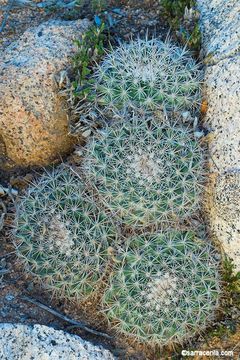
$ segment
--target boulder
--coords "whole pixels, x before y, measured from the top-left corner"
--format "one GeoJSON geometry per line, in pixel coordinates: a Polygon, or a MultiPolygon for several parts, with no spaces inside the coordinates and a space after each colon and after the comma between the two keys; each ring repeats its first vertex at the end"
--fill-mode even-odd
{"type": "Polygon", "coordinates": [[[203,44],[208,57],[207,62],[213,63],[219,60],[233,55],[239,52],[239,47],[240,29],[239,25],[240,17],[240,4],[239,0],[203,0],[198,2],[201,14],[201,26],[203,33],[203,44]]]}
{"type": "Polygon", "coordinates": [[[209,189],[208,215],[210,220],[211,230],[222,246],[226,254],[233,260],[236,267],[236,271],[240,271],[240,171],[234,171],[232,172],[227,172],[214,176],[210,183],[209,189]]]}
{"type": "Polygon", "coordinates": [[[207,190],[207,210],[211,229],[214,236],[220,243],[227,255],[233,260],[236,267],[236,271],[240,271],[240,120],[240,75],[239,71],[240,65],[239,49],[240,43],[240,4],[238,0],[211,0],[198,0],[198,4],[203,32],[203,46],[206,57],[204,96],[208,104],[208,109],[203,123],[211,132],[209,139],[210,165],[209,186],[207,190]]]}
{"type": "Polygon", "coordinates": [[[47,165],[60,156],[69,152],[72,148],[74,140],[68,133],[68,116],[66,103],[59,95],[55,80],[56,76],[70,65],[72,56],[76,50],[73,40],[80,37],[90,24],[88,20],[67,21],[59,20],[54,20],[43,23],[38,27],[27,30],[19,39],[4,50],[0,65],[0,136],[5,148],[5,157],[12,164],[23,166],[32,165],[47,165]]]}
{"type": "Polygon", "coordinates": [[[240,76],[239,72],[240,66],[240,57],[236,55],[219,61],[217,64],[206,66],[205,75],[205,84],[204,91],[208,104],[208,110],[205,119],[205,126],[209,128],[209,130],[213,130],[214,140],[210,143],[211,163],[212,167],[221,173],[234,170],[236,168],[240,168],[240,144],[239,140],[240,136],[240,105],[239,101],[240,95],[240,76]]]}
{"type": "Polygon", "coordinates": [[[52,328],[42,325],[38,325],[30,326],[18,324],[0,324],[0,360],[51,360],[55,359],[62,360],[114,360],[113,355],[107,350],[101,347],[92,345],[90,342],[86,341],[75,335],[71,335],[59,330],[55,330],[52,328]]]}

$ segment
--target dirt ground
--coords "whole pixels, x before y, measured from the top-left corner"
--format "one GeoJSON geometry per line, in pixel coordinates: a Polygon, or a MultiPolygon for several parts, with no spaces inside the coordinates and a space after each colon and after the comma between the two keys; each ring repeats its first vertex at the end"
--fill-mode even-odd
{"type": "MultiPolygon", "coordinates": [[[[94,318],[92,314],[92,303],[87,304],[83,307],[60,299],[52,298],[50,294],[35,283],[33,279],[24,274],[14,254],[13,237],[11,233],[14,214],[14,206],[13,199],[7,195],[3,196],[0,195],[0,199],[7,208],[4,227],[0,232],[0,323],[44,324],[79,335],[95,344],[100,344],[111,350],[119,359],[128,360],[182,359],[181,349],[194,350],[234,350],[234,357],[217,357],[223,359],[232,358],[237,359],[240,352],[240,326],[236,325],[235,331],[225,333],[221,336],[213,336],[209,339],[205,333],[189,344],[173,349],[149,349],[140,344],[130,340],[122,338],[112,332],[102,317],[94,318]],[[91,327],[97,330],[106,332],[110,335],[113,335],[113,339],[106,339],[100,336],[93,335],[76,327],[72,327],[70,323],[62,320],[39,307],[23,299],[26,295],[45,304],[77,321],[84,321],[91,327]]],[[[139,35],[144,36],[148,30],[149,36],[154,35],[163,39],[170,34],[174,39],[174,33],[170,31],[166,20],[162,16],[158,1],[151,0],[147,1],[135,0],[137,1],[111,1],[109,12],[116,23],[112,30],[112,34],[116,40],[126,40],[139,35]]],[[[47,12],[43,10],[22,8],[11,12],[4,31],[0,35],[0,55],[4,48],[19,37],[29,26],[35,26],[49,19],[59,17],[67,19],[73,19],[87,16],[92,20],[93,14],[87,6],[76,13],[68,12],[47,12]]],[[[0,174],[0,185],[7,187],[11,186],[20,191],[26,186],[39,169],[14,169],[6,171],[3,165],[0,174]]],[[[4,162],[4,150],[0,140],[0,169],[4,162]]],[[[201,359],[215,359],[216,357],[201,357],[196,356],[188,358],[201,359]]],[[[4,15],[0,10],[0,25],[4,15]]],[[[0,0],[0,6],[6,4],[0,0]]],[[[223,326],[227,326],[227,322],[223,321],[223,326]]]]}

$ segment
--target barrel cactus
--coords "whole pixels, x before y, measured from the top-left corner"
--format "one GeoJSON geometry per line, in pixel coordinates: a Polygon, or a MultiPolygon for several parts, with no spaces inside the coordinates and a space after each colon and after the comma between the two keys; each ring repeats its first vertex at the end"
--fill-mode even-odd
{"type": "Polygon", "coordinates": [[[122,109],[130,105],[137,107],[142,107],[153,110],[158,109],[162,109],[166,111],[180,111],[194,108],[200,101],[200,85],[202,74],[198,65],[185,48],[181,48],[173,44],[168,41],[164,42],[154,39],[150,40],[143,40],[139,39],[127,43],[123,43],[107,55],[101,64],[97,67],[95,76],[96,82],[97,98],[99,103],[111,108],[122,109]]]}
{"type": "Polygon", "coordinates": [[[31,186],[20,200],[17,211],[16,236],[17,254],[25,266],[26,271],[31,273],[47,287],[59,295],[64,294],[65,298],[76,298],[82,300],[89,296],[95,288],[104,271],[107,260],[108,245],[115,239],[116,230],[106,215],[98,210],[95,204],[84,195],[83,186],[78,176],[69,169],[63,168],[43,175],[36,183],[31,186]]]}
{"type": "Polygon", "coordinates": [[[219,270],[219,257],[211,247],[200,240],[191,232],[170,231],[163,233],[136,235],[128,239],[126,246],[120,253],[110,280],[110,285],[103,298],[103,310],[111,324],[121,333],[153,345],[169,345],[173,343],[181,343],[204,329],[209,322],[214,319],[214,312],[218,305],[221,292],[219,270]]]}
{"type": "Polygon", "coordinates": [[[134,116],[128,121],[117,122],[110,126],[99,136],[94,136],[87,146],[83,173],[88,177],[88,182],[97,194],[100,202],[126,226],[141,227],[160,224],[168,226],[186,218],[194,213],[199,207],[203,181],[203,164],[204,160],[200,146],[194,138],[191,130],[180,126],[175,123],[170,125],[165,123],[152,120],[138,116],[134,116]]]}

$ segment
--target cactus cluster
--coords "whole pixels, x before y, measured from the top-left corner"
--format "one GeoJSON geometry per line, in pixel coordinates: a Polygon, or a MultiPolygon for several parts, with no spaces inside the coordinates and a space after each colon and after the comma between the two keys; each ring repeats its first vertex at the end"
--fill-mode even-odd
{"type": "Polygon", "coordinates": [[[176,342],[181,343],[206,327],[206,323],[213,318],[215,309],[217,308],[220,291],[220,280],[218,271],[219,261],[213,249],[205,244],[191,232],[169,231],[148,234],[136,235],[128,239],[126,246],[120,253],[116,267],[110,278],[110,283],[103,300],[106,316],[120,333],[131,335],[139,340],[152,344],[165,345],[176,342]]]}
{"type": "Polygon", "coordinates": [[[97,98],[99,103],[108,107],[118,109],[122,109],[131,105],[135,107],[141,107],[152,110],[159,109],[167,111],[180,111],[196,107],[200,101],[200,84],[202,76],[199,66],[194,60],[186,49],[177,46],[168,41],[164,42],[155,39],[149,40],[143,40],[139,39],[130,42],[122,44],[114,50],[110,52],[98,66],[95,74],[97,98]]]}
{"type": "Polygon", "coordinates": [[[83,299],[92,293],[103,273],[106,264],[108,245],[115,239],[116,230],[104,213],[99,211],[94,203],[88,199],[84,193],[83,186],[78,176],[69,169],[65,168],[56,170],[50,173],[45,173],[40,180],[30,187],[18,204],[18,214],[16,227],[17,253],[19,257],[24,264],[27,271],[35,275],[46,287],[59,294],[63,293],[65,297],[83,299]]]}
{"type": "MultiPolygon", "coordinates": [[[[201,240],[205,234],[201,229],[199,238],[191,227],[199,210],[204,180],[204,155],[192,129],[179,121],[177,111],[192,108],[199,102],[199,84],[201,73],[198,66],[186,50],[166,42],[138,39],[113,50],[99,66],[95,75],[97,101],[107,107],[106,113],[118,116],[119,121],[113,121],[94,135],[82,151],[83,161],[80,175],[68,167],[62,167],[42,175],[21,198],[18,205],[15,236],[17,252],[27,271],[35,275],[41,282],[55,293],[62,294],[69,299],[85,300],[101,285],[104,275],[104,284],[101,288],[103,310],[107,318],[119,332],[151,344],[165,345],[182,342],[204,329],[214,316],[220,295],[219,259],[212,247],[201,240]],[[112,108],[126,110],[111,112],[112,108]]],[[[235,196],[235,183],[228,189],[229,196],[235,196]]],[[[223,208],[227,207],[227,200],[222,199],[223,208]]]]}
{"type": "Polygon", "coordinates": [[[160,123],[153,120],[149,122],[142,117],[136,115],[129,121],[117,122],[108,128],[99,136],[93,137],[86,149],[84,164],[84,173],[88,180],[88,184],[96,189],[99,198],[103,205],[126,225],[135,227],[144,227],[161,223],[161,225],[179,222],[195,212],[199,206],[203,180],[203,157],[201,149],[198,143],[193,137],[190,129],[181,127],[176,124],[169,125],[164,122],[160,123]]]}

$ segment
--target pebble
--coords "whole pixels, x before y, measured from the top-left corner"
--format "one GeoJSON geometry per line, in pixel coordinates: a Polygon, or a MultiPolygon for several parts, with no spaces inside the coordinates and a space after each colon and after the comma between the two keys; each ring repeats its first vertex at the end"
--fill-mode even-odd
{"type": "Polygon", "coordinates": [[[5,297],[6,300],[9,301],[13,301],[15,298],[15,296],[11,294],[7,294],[5,297]]]}

